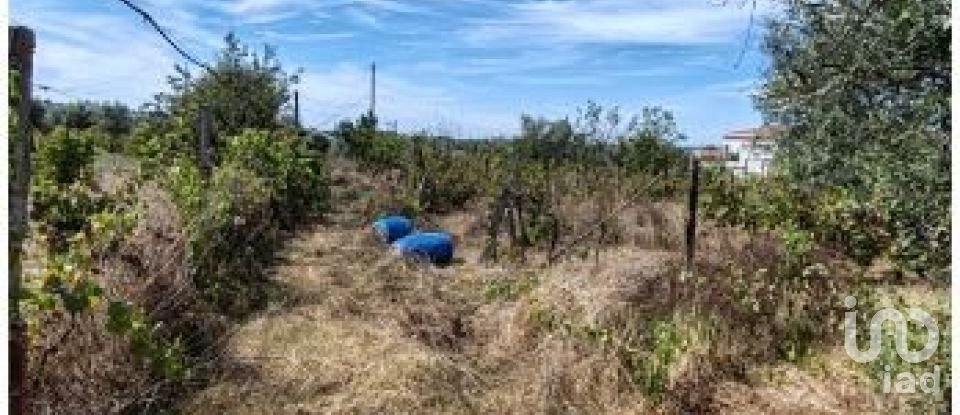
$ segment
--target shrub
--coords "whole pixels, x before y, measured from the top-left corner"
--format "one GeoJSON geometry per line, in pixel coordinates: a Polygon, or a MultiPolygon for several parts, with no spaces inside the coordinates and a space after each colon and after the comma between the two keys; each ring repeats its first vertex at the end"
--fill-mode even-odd
{"type": "Polygon", "coordinates": [[[407,143],[397,133],[378,131],[377,126],[377,119],[372,113],[363,114],[356,122],[347,120],[341,121],[333,135],[347,155],[357,160],[362,168],[374,171],[381,171],[389,169],[402,167],[407,143]]]}
{"type": "Polygon", "coordinates": [[[291,87],[299,81],[298,76],[299,70],[289,72],[282,66],[273,47],[265,44],[261,52],[241,43],[235,34],[231,33],[225,36],[223,45],[211,66],[210,70],[194,74],[182,67],[176,67],[176,73],[168,78],[170,92],[156,95],[156,106],[164,112],[185,120],[197,121],[202,106],[208,107],[217,131],[224,136],[237,135],[245,128],[272,129],[279,127],[290,109],[291,87]]]}
{"type": "Polygon", "coordinates": [[[780,176],[763,178],[753,177],[726,181],[711,171],[705,176],[702,199],[706,216],[726,224],[743,226],[749,229],[774,229],[789,240],[800,231],[822,246],[832,249],[865,266],[882,257],[893,259],[902,270],[915,271],[929,276],[943,274],[949,265],[949,234],[946,215],[936,212],[943,209],[937,196],[926,200],[898,199],[881,193],[866,199],[845,187],[827,186],[813,189],[780,176]],[[922,204],[921,212],[905,210],[922,204]],[[919,223],[924,217],[930,223],[919,223]]]}
{"type": "Polygon", "coordinates": [[[766,120],[788,127],[778,143],[777,170],[789,182],[830,193],[843,189],[828,206],[814,206],[815,227],[835,226],[830,237],[862,263],[883,254],[896,261],[902,269],[945,281],[949,277],[950,135],[950,1],[940,0],[911,2],[785,2],[783,12],[769,22],[762,47],[770,62],[756,101],[766,120]]]}
{"type": "Polygon", "coordinates": [[[272,207],[277,219],[286,227],[290,227],[298,220],[309,214],[320,212],[326,207],[329,201],[322,157],[309,148],[309,143],[287,131],[273,133],[257,130],[245,130],[238,135],[228,138],[223,157],[224,163],[236,165],[249,170],[264,180],[271,190],[272,207]]]}
{"type": "Polygon", "coordinates": [[[91,232],[91,218],[105,213],[133,214],[132,197],[136,182],[111,195],[98,189],[93,176],[93,165],[95,154],[95,142],[102,134],[93,130],[83,131],[70,131],[63,128],[58,128],[40,140],[35,160],[33,184],[31,194],[33,200],[32,219],[37,222],[40,234],[50,252],[61,252],[67,249],[69,240],[76,235],[91,232]]]}
{"type": "Polygon", "coordinates": [[[89,177],[92,173],[91,169],[95,152],[95,133],[88,131],[72,131],[62,127],[56,129],[49,135],[40,139],[35,160],[35,177],[37,181],[53,183],[59,185],[66,184],[89,177]]]}
{"type": "Polygon", "coordinates": [[[173,117],[162,122],[152,120],[141,123],[134,130],[124,149],[125,153],[130,155],[140,160],[142,168],[148,173],[152,174],[162,172],[165,167],[169,167],[179,158],[188,158],[196,160],[197,154],[197,141],[195,133],[187,121],[179,117],[173,117]]]}
{"type": "Polygon", "coordinates": [[[184,378],[187,369],[177,335],[166,330],[165,322],[153,320],[112,281],[107,270],[117,264],[119,246],[130,235],[138,220],[139,208],[134,202],[139,183],[134,179],[111,194],[98,188],[93,176],[94,147],[103,134],[95,130],[74,131],[58,128],[40,140],[35,166],[32,215],[46,249],[36,263],[37,274],[27,280],[18,295],[21,309],[30,332],[28,355],[31,381],[38,386],[33,404],[38,411],[63,412],[70,403],[62,400],[65,389],[80,396],[85,409],[95,413],[98,402],[83,402],[105,394],[137,393],[138,386],[118,384],[117,377],[133,383],[155,381],[163,383],[184,378]],[[94,373],[83,373],[89,361],[100,365],[94,373]],[[87,387],[78,393],[72,388],[81,383],[87,387]]]}
{"type": "Polygon", "coordinates": [[[169,170],[167,186],[174,196],[184,227],[188,233],[188,271],[200,293],[220,310],[229,314],[242,314],[258,307],[267,299],[263,290],[264,276],[263,269],[271,257],[277,239],[277,226],[270,212],[271,191],[268,182],[245,168],[231,164],[216,168],[210,181],[203,180],[198,167],[190,161],[181,160],[169,170]]]}
{"type": "Polygon", "coordinates": [[[264,305],[268,295],[264,270],[271,260],[278,240],[278,231],[281,226],[291,227],[306,215],[324,211],[329,200],[322,159],[309,151],[305,142],[290,132],[282,131],[272,133],[258,130],[245,130],[238,135],[227,139],[222,159],[224,164],[214,169],[209,179],[205,179],[195,161],[187,157],[178,158],[168,170],[165,182],[174,199],[189,237],[188,256],[190,274],[201,293],[222,311],[239,315],[264,305]]]}

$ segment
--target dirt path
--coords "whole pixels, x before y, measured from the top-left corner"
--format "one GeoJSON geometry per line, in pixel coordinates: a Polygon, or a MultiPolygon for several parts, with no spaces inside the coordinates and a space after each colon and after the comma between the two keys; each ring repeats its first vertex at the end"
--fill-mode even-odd
{"type": "MultiPolygon", "coordinates": [[[[207,389],[195,396],[185,407],[186,413],[255,414],[290,413],[348,413],[433,412],[449,406],[464,407],[463,402],[449,402],[464,390],[456,383],[469,377],[469,363],[455,361],[466,337],[466,319],[474,299],[464,299],[453,274],[469,274],[477,270],[466,262],[444,269],[407,264],[391,255],[375,241],[358,216],[364,197],[376,190],[352,178],[334,177],[334,195],[345,207],[329,216],[329,223],[315,226],[288,243],[272,276],[284,289],[285,297],[271,309],[246,322],[232,335],[226,348],[228,366],[207,389]]],[[[469,249],[457,256],[471,255],[469,249]]]]}

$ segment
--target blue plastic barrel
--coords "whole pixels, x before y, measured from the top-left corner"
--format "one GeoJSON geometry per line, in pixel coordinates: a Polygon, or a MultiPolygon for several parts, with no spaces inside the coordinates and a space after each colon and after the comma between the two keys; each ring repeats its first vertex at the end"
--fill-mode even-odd
{"type": "Polygon", "coordinates": [[[374,230],[383,242],[387,243],[391,243],[410,234],[413,230],[413,222],[408,218],[401,216],[387,216],[376,220],[373,224],[374,230]]]}
{"type": "Polygon", "coordinates": [[[444,264],[448,263],[452,260],[454,252],[454,245],[452,236],[445,232],[416,232],[395,241],[392,245],[394,250],[400,255],[408,258],[425,259],[436,264],[444,264]]]}

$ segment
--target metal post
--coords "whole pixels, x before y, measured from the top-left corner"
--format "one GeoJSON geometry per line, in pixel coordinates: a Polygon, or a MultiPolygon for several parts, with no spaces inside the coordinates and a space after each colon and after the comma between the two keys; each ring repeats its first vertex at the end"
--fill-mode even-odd
{"type": "Polygon", "coordinates": [[[296,89],[294,92],[294,122],[295,126],[299,133],[300,127],[301,129],[300,118],[299,95],[299,93],[296,89]]]}
{"type": "Polygon", "coordinates": [[[9,54],[9,66],[17,71],[19,78],[17,108],[10,108],[17,112],[18,121],[14,139],[10,141],[10,161],[11,173],[9,194],[10,216],[10,254],[9,295],[11,314],[9,347],[10,375],[10,412],[14,414],[26,414],[28,406],[26,342],[25,325],[19,311],[18,301],[22,275],[22,243],[26,236],[27,230],[29,185],[31,172],[30,155],[33,144],[30,112],[32,101],[32,77],[33,55],[36,46],[34,32],[27,27],[18,26],[9,28],[10,43],[9,54]]]}
{"type": "Polygon", "coordinates": [[[370,115],[375,117],[376,109],[376,65],[374,61],[371,65],[371,74],[370,107],[370,115]]]}

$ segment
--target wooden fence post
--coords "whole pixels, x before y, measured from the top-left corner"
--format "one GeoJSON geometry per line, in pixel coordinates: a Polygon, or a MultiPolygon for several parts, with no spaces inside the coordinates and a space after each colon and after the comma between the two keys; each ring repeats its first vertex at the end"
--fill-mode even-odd
{"type": "Polygon", "coordinates": [[[427,168],[423,148],[424,142],[418,137],[414,139],[413,146],[416,172],[414,176],[415,184],[416,198],[418,209],[425,209],[427,201],[426,198],[426,193],[427,168]]]}
{"type": "Polygon", "coordinates": [[[484,260],[491,260],[496,263],[498,259],[498,238],[504,211],[505,211],[506,189],[502,188],[500,194],[492,205],[488,215],[487,240],[483,255],[484,260]]]}
{"type": "Polygon", "coordinates": [[[697,213],[699,182],[699,161],[694,154],[690,154],[690,185],[688,199],[688,210],[685,235],[685,269],[681,276],[681,282],[686,277],[692,277],[694,273],[694,266],[695,254],[697,213]]]}
{"type": "Polygon", "coordinates": [[[26,414],[28,406],[26,340],[25,325],[19,311],[18,300],[21,288],[23,243],[28,229],[28,200],[31,171],[30,155],[33,144],[30,112],[32,101],[32,77],[33,55],[36,46],[34,32],[27,27],[16,26],[9,29],[9,60],[10,68],[17,69],[19,76],[18,101],[17,108],[10,108],[17,112],[18,122],[14,137],[10,142],[10,174],[9,204],[10,208],[9,217],[10,252],[9,297],[11,313],[9,348],[10,376],[10,412],[14,414],[26,414]]]}

